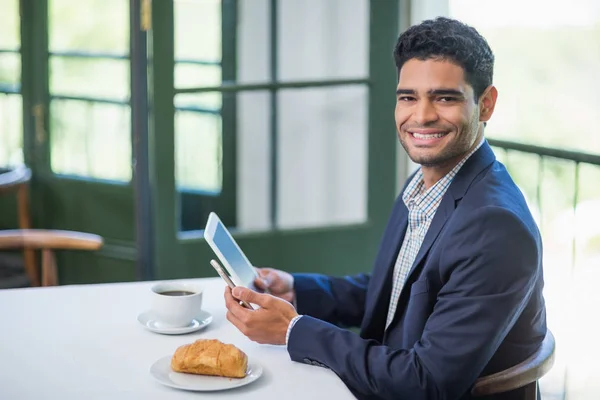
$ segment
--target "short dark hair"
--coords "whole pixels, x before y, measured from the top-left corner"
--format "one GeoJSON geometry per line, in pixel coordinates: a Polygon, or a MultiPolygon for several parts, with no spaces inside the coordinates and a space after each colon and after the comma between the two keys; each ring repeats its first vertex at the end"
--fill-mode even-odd
{"type": "Polygon", "coordinates": [[[493,76],[494,55],[486,40],[472,27],[453,19],[441,17],[431,20],[426,20],[419,24],[412,26],[401,34],[394,49],[394,58],[398,73],[399,73],[404,63],[411,59],[425,60],[432,59],[446,60],[461,66],[465,72],[465,79],[472,87],[477,102],[486,88],[492,84],[493,76]]]}

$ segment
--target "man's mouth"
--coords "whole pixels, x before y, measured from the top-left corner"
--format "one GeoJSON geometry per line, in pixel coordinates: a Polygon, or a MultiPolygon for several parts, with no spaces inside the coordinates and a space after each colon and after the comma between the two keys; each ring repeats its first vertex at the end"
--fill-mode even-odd
{"type": "Polygon", "coordinates": [[[430,140],[442,138],[448,134],[447,132],[431,133],[424,134],[422,133],[413,132],[409,132],[411,135],[417,139],[422,140],[430,140]]]}

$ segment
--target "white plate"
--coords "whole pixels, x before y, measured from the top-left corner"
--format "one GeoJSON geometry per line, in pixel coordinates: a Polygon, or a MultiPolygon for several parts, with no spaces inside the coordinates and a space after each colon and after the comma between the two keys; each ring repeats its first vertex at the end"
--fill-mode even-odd
{"type": "Polygon", "coordinates": [[[156,319],[151,311],[147,311],[138,315],[138,321],[149,330],[158,333],[172,335],[185,334],[199,330],[205,327],[211,323],[214,317],[209,312],[202,310],[199,316],[191,322],[188,326],[179,328],[170,328],[162,327],[156,319]]]}
{"type": "Polygon", "coordinates": [[[232,378],[179,373],[172,370],[170,365],[172,356],[165,356],[156,361],[150,368],[151,375],[160,383],[167,386],[179,389],[194,391],[215,391],[231,389],[249,384],[259,378],[263,372],[263,367],[256,363],[249,363],[246,377],[242,378],[232,378]]]}

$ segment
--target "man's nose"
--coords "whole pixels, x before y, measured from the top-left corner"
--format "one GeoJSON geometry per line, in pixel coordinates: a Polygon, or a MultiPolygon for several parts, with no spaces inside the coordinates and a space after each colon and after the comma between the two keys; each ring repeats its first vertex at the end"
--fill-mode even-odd
{"type": "Polygon", "coordinates": [[[431,101],[427,100],[422,100],[417,102],[413,116],[413,121],[420,125],[426,125],[430,123],[438,120],[438,116],[437,111],[431,101]]]}

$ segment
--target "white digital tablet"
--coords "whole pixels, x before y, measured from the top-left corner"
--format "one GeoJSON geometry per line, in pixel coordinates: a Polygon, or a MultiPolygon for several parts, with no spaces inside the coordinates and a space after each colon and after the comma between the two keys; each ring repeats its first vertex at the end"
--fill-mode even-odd
{"type": "Polygon", "coordinates": [[[215,213],[210,212],[206,227],[204,231],[204,237],[223,265],[230,275],[232,280],[236,285],[255,289],[254,282],[258,275],[256,271],[223,223],[215,213]]]}

